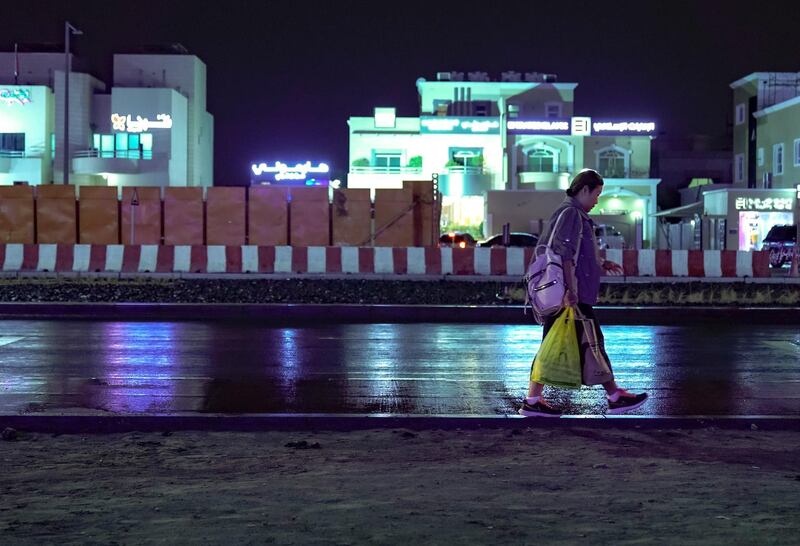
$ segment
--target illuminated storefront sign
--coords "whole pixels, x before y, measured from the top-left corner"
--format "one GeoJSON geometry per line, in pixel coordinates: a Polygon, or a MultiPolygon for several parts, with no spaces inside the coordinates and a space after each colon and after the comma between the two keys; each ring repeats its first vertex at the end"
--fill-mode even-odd
{"type": "Polygon", "coordinates": [[[31,103],[31,90],[26,88],[0,88],[0,101],[5,103],[7,105],[23,105],[31,103]]]}
{"type": "Polygon", "coordinates": [[[309,161],[291,166],[278,160],[273,166],[266,163],[254,164],[251,167],[252,171],[255,176],[254,181],[264,183],[282,183],[288,185],[305,185],[309,186],[328,185],[330,168],[326,163],[320,163],[315,166],[309,161]]]}
{"type": "Polygon", "coordinates": [[[591,118],[587,117],[573,117],[572,120],[571,134],[574,136],[589,136],[591,133],[591,118]]]}
{"type": "Polygon", "coordinates": [[[512,133],[531,134],[570,134],[570,120],[539,119],[527,120],[514,119],[507,122],[507,130],[512,133]]]}
{"type": "Polygon", "coordinates": [[[592,133],[596,135],[605,134],[650,134],[655,133],[656,126],[654,122],[630,121],[594,121],[592,124],[592,133]]]}
{"type": "Polygon", "coordinates": [[[763,198],[737,197],[735,201],[735,206],[736,210],[753,211],[791,211],[794,205],[792,198],[763,198]]]}
{"type": "Polygon", "coordinates": [[[499,134],[500,123],[498,119],[494,118],[463,118],[441,117],[422,117],[420,120],[420,133],[427,133],[475,134],[499,134]]]}
{"type": "Polygon", "coordinates": [[[146,132],[152,129],[170,129],[173,125],[173,120],[169,114],[159,114],[156,116],[157,122],[137,115],[135,119],[130,115],[124,116],[114,113],[111,117],[112,126],[114,130],[132,133],[137,133],[146,132]]]}

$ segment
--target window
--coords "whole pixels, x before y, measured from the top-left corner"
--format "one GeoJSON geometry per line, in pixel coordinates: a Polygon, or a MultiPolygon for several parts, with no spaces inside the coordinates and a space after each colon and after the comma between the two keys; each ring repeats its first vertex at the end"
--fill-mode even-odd
{"type": "Polygon", "coordinates": [[[736,106],[735,117],[736,121],[736,125],[740,125],[745,123],[746,117],[746,109],[745,104],[739,104],[736,106]]]}
{"type": "Polygon", "coordinates": [[[794,166],[800,166],[800,139],[795,139],[794,142],[793,151],[794,149],[793,158],[793,162],[794,166]]]}
{"type": "Polygon", "coordinates": [[[109,135],[99,134],[93,134],[93,149],[97,151],[98,157],[105,158],[152,159],[152,134],[147,133],[139,134],[134,134],[122,132],[109,135]]]}
{"type": "Polygon", "coordinates": [[[744,154],[736,154],[735,159],[735,166],[734,164],[735,172],[734,174],[736,182],[744,182],[744,154]]]}
{"type": "Polygon", "coordinates": [[[773,175],[776,176],[782,175],[784,171],[784,147],[783,143],[773,145],[773,175]]]}
{"type": "Polygon", "coordinates": [[[447,116],[451,102],[450,100],[442,99],[434,99],[433,104],[434,115],[443,116],[447,116]]]}
{"type": "Polygon", "coordinates": [[[373,166],[385,169],[388,171],[397,170],[399,173],[399,169],[401,166],[402,156],[402,152],[398,151],[373,151],[373,166]]]}
{"type": "Polygon", "coordinates": [[[760,166],[764,166],[764,149],[763,147],[759,147],[757,151],[757,165],[760,166]]]}
{"type": "Polygon", "coordinates": [[[0,153],[4,153],[10,155],[22,155],[25,151],[25,133],[0,133],[0,153]]]}
{"type": "Polygon", "coordinates": [[[562,107],[561,103],[545,103],[545,116],[548,118],[560,118],[562,114],[562,107]]]}
{"type": "Polygon", "coordinates": [[[489,111],[489,106],[485,103],[474,103],[474,115],[481,117],[487,116],[489,111]]]}
{"type": "Polygon", "coordinates": [[[616,149],[607,149],[598,152],[598,170],[601,176],[611,178],[626,178],[625,154],[621,151],[616,149]]]}
{"type": "Polygon", "coordinates": [[[556,172],[556,155],[554,151],[542,147],[538,147],[528,151],[528,163],[527,168],[528,172],[556,172]]]}
{"type": "Polygon", "coordinates": [[[472,148],[465,148],[459,147],[457,148],[449,148],[449,154],[450,160],[447,167],[483,167],[483,148],[478,147],[472,148]]]}

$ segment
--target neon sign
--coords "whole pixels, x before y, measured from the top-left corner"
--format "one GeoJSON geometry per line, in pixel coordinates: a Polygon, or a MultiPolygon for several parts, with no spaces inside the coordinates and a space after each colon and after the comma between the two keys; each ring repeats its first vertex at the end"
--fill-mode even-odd
{"type": "Polygon", "coordinates": [[[792,210],[793,204],[792,198],[757,198],[737,197],[735,201],[735,206],[736,210],[756,211],[788,211],[792,210]]]}
{"type": "Polygon", "coordinates": [[[124,116],[114,113],[111,117],[112,126],[114,130],[135,133],[147,132],[151,129],[170,129],[173,125],[173,120],[169,114],[158,114],[155,118],[159,121],[153,121],[137,115],[134,120],[131,115],[124,116]]]}
{"type": "Polygon", "coordinates": [[[464,118],[442,117],[421,117],[420,122],[421,132],[426,133],[496,134],[499,133],[500,123],[498,119],[494,118],[464,118]]]}
{"type": "Polygon", "coordinates": [[[592,123],[592,129],[594,134],[611,132],[620,134],[625,133],[651,133],[655,132],[656,127],[654,122],[641,122],[623,121],[619,122],[611,121],[601,121],[592,123]]]}
{"type": "Polygon", "coordinates": [[[276,181],[289,180],[308,180],[308,174],[320,174],[330,172],[330,167],[324,163],[314,166],[308,160],[304,163],[298,163],[292,166],[277,160],[273,166],[266,163],[254,163],[251,167],[254,175],[258,176],[269,175],[276,181]]]}
{"type": "Polygon", "coordinates": [[[525,120],[515,119],[507,121],[507,130],[510,132],[525,134],[570,134],[570,121],[566,119],[541,119],[525,120]]]}
{"type": "Polygon", "coordinates": [[[17,104],[22,105],[28,104],[32,102],[31,97],[31,90],[24,88],[4,88],[0,90],[0,101],[4,102],[8,105],[13,105],[17,104]]]}

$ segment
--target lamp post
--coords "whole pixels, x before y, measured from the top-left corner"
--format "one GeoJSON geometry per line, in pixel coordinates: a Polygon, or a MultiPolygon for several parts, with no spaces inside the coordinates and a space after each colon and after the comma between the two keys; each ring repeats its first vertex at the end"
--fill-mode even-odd
{"type": "Polygon", "coordinates": [[[68,22],[65,22],[65,70],[64,111],[64,140],[63,181],[64,185],[69,184],[70,160],[69,133],[69,76],[71,71],[70,38],[72,34],[79,35],[84,34],[68,22]]]}

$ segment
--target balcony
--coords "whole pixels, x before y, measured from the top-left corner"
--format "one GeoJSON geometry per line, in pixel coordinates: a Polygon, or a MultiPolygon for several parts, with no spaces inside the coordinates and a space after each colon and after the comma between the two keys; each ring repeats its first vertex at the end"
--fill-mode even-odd
{"type": "Polygon", "coordinates": [[[493,189],[493,175],[482,166],[462,166],[460,165],[447,167],[446,172],[439,175],[439,188],[443,195],[451,197],[474,196],[481,196],[486,192],[493,189]]]}
{"type": "Polygon", "coordinates": [[[117,174],[136,174],[161,171],[168,169],[169,158],[167,154],[155,154],[149,151],[134,150],[100,151],[96,149],[77,151],[73,156],[72,163],[73,172],[77,174],[98,174],[102,173],[117,174]]]}
{"type": "Polygon", "coordinates": [[[393,189],[402,189],[404,180],[418,180],[423,178],[422,167],[376,166],[351,166],[348,174],[347,183],[348,188],[393,189]]]}
{"type": "Polygon", "coordinates": [[[11,183],[15,181],[24,181],[33,184],[39,184],[43,182],[44,173],[46,165],[45,162],[50,162],[50,157],[45,158],[44,149],[38,148],[34,148],[26,151],[4,150],[0,150],[0,183],[11,183]]]}
{"type": "Polygon", "coordinates": [[[526,170],[531,167],[521,167],[518,172],[519,185],[519,189],[552,190],[562,190],[567,188],[571,178],[571,174],[568,166],[564,164],[556,165],[555,171],[540,171],[526,170]]]}

